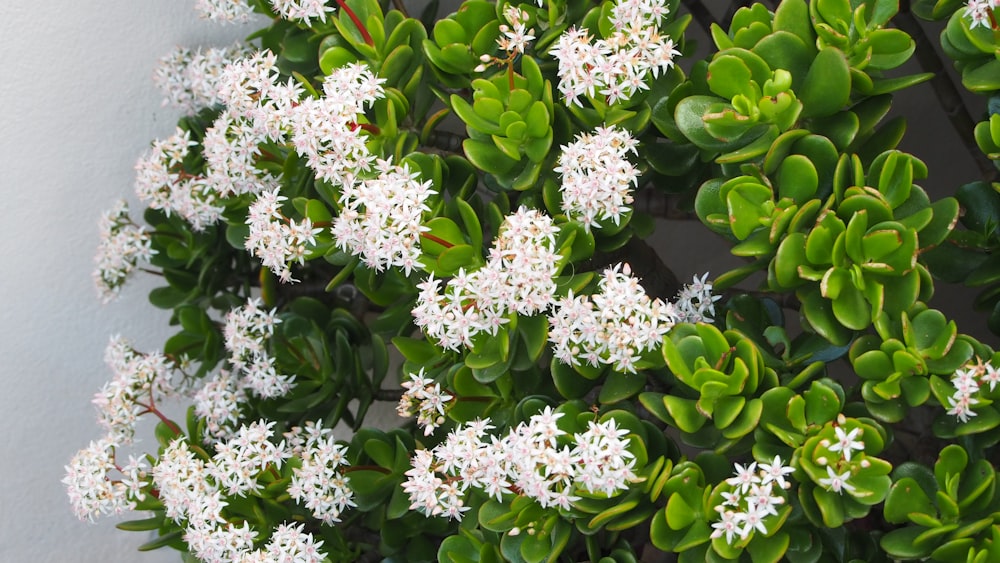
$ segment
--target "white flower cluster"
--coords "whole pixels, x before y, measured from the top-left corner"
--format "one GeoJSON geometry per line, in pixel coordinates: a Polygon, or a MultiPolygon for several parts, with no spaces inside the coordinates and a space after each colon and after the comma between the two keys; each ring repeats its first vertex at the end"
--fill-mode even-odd
{"type": "Polygon", "coordinates": [[[193,398],[195,413],[205,424],[205,438],[214,441],[228,439],[231,435],[242,414],[242,408],[249,400],[241,378],[234,376],[229,370],[220,370],[213,379],[205,383],[193,398]]]}
{"type": "Polygon", "coordinates": [[[613,126],[597,128],[593,133],[580,133],[573,143],[562,146],[555,172],[562,174],[562,208],[571,219],[581,221],[588,230],[592,227],[600,227],[599,220],[611,220],[617,226],[623,214],[628,212],[633,201],[631,190],[638,182],[638,169],[625,157],[629,152],[636,154],[637,141],[626,131],[613,126]]]}
{"type": "Polygon", "coordinates": [[[994,10],[1000,5],[1000,0],[967,0],[965,11],[965,15],[971,20],[970,28],[974,29],[975,27],[980,26],[992,29],[995,28],[994,10]]]}
{"type": "Polygon", "coordinates": [[[119,336],[113,336],[105,352],[105,361],[113,371],[113,377],[95,395],[92,401],[98,411],[98,422],[108,433],[108,437],[116,444],[130,444],[134,436],[136,422],[139,416],[152,410],[159,399],[173,395],[174,389],[171,380],[171,369],[166,358],[159,352],[144,354],[136,352],[127,341],[119,336]]]}
{"type": "Polygon", "coordinates": [[[263,266],[271,269],[283,283],[299,281],[292,278],[291,264],[297,262],[303,265],[309,248],[316,245],[315,235],[323,230],[319,228],[314,228],[310,219],[306,216],[299,222],[286,218],[280,210],[280,204],[288,198],[279,195],[280,187],[272,192],[262,192],[250,207],[246,223],[251,227],[244,246],[253,255],[261,259],[263,266]]]}
{"type": "Polygon", "coordinates": [[[322,22],[326,22],[326,14],[335,11],[335,7],[331,6],[327,6],[325,0],[269,0],[275,12],[284,19],[289,20],[301,20],[308,26],[312,25],[311,19],[317,19],[322,22]]]}
{"type": "Polygon", "coordinates": [[[290,496],[303,504],[317,518],[329,526],[340,521],[340,516],[347,508],[356,506],[353,500],[353,494],[343,473],[343,468],[349,465],[345,458],[347,447],[336,444],[330,429],[323,428],[321,421],[316,423],[308,422],[305,427],[295,427],[285,435],[293,455],[301,459],[301,467],[294,469],[288,492],[290,496]]]}
{"type": "Polygon", "coordinates": [[[670,38],[662,36],[658,29],[659,21],[669,12],[665,0],[620,0],[613,9],[611,17],[614,32],[607,38],[594,41],[587,30],[573,27],[562,34],[550,52],[558,61],[559,89],[568,105],[575,104],[582,106],[579,96],[584,95],[593,97],[597,94],[604,95],[608,104],[629,99],[639,91],[648,89],[647,78],[650,73],[655,77],[673,66],[673,58],[679,54],[670,38]]]}
{"type": "Polygon", "coordinates": [[[195,8],[201,18],[220,23],[248,23],[253,11],[247,0],[197,0],[195,8]]]}
{"type": "MultiPolygon", "coordinates": [[[[816,459],[817,463],[826,467],[828,477],[819,479],[818,483],[829,490],[842,495],[846,491],[851,494],[856,488],[847,481],[852,474],[851,459],[855,451],[864,454],[865,444],[859,438],[863,431],[859,425],[848,431],[843,430],[847,420],[841,413],[834,428],[836,442],[832,443],[827,439],[820,440],[820,446],[827,449],[830,453],[835,455],[837,459],[832,461],[825,456],[821,456],[816,459]],[[837,473],[834,466],[844,470],[843,473],[837,473]]],[[[863,468],[870,467],[870,462],[864,458],[858,464],[863,468]]]]}
{"type": "Polygon", "coordinates": [[[216,205],[217,195],[202,177],[184,172],[183,161],[189,155],[190,147],[198,144],[190,140],[190,132],[177,128],[175,134],[163,140],[155,141],[151,149],[139,159],[135,167],[136,172],[135,191],[138,197],[153,209],[163,210],[167,215],[176,213],[191,224],[194,230],[200,231],[217,221],[222,210],[221,206],[216,205]]]}
{"type": "Polygon", "coordinates": [[[226,107],[206,133],[203,142],[203,154],[207,163],[206,182],[222,197],[251,193],[256,194],[277,187],[277,178],[256,166],[256,159],[261,153],[261,145],[267,141],[284,142],[291,112],[298,103],[303,90],[292,78],[281,83],[276,56],[272,52],[265,50],[234,62],[225,68],[219,82],[218,95],[226,107]]]}
{"type": "Polygon", "coordinates": [[[469,508],[463,498],[472,489],[479,489],[488,496],[501,499],[503,494],[519,494],[535,499],[543,508],[556,507],[569,510],[577,491],[600,492],[612,497],[617,491],[627,489],[635,479],[633,454],[626,449],[628,445],[627,430],[618,429],[613,419],[603,423],[590,422],[587,432],[573,435],[573,445],[560,444],[559,437],[565,434],[556,424],[562,413],[554,413],[547,407],[500,439],[486,433],[494,427],[487,420],[478,420],[457,428],[440,444],[432,450],[418,450],[412,459],[412,466],[403,485],[411,500],[411,508],[429,516],[440,516],[460,519],[469,508]]]}
{"type": "Polygon", "coordinates": [[[713,295],[712,291],[713,287],[712,283],[707,282],[708,273],[704,273],[701,278],[694,276],[691,284],[687,284],[680,290],[675,298],[675,311],[677,315],[677,322],[692,323],[714,323],[715,309],[715,302],[721,299],[722,295],[713,295]]]}
{"type": "Polygon", "coordinates": [[[274,365],[274,359],[267,353],[266,342],[273,335],[275,325],[281,322],[276,315],[276,310],[267,311],[261,308],[261,299],[250,298],[243,307],[231,310],[227,315],[224,330],[225,346],[230,352],[229,362],[234,368],[242,371],[241,385],[258,397],[265,399],[284,396],[290,389],[295,376],[277,374],[274,365]]]}
{"type": "Polygon", "coordinates": [[[151,239],[144,227],[135,225],[130,219],[128,205],[124,200],[118,200],[112,208],[103,214],[98,224],[100,240],[95,258],[96,267],[93,277],[102,302],[107,303],[115,299],[119,294],[121,288],[135,269],[139,261],[149,261],[155,252],[151,247],[151,239]]]}
{"type": "Polygon", "coordinates": [[[610,365],[616,370],[624,372],[636,372],[635,365],[642,353],[659,348],[663,337],[678,320],[675,305],[658,299],[650,299],[636,277],[632,277],[629,265],[625,264],[606,269],[598,284],[599,292],[590,296],[575,296],[571,293],[557,302],[549,319],[550,325],[549,337],[555,357],[563,363],[576,366],[581,364],[581,358],[591,366],[610,365]]]}
{"type": "Polygon", "coordinates": [[[367,148],[358,117],[369,106],[384,95],[382,84],[386,81],[373,74],[363,63],[355,63],[334,70],[323,81],[323,98],[306,98],[290,113],[289,122],[291,143],[299,154],[307,159],[307,165],[316,172],[317,177],[338,186],[353,186],[360,174],[370,169],[374,159],[367,148]]]}
{"type": "Polygon", "coordinates": [[[426,202],[429,197],[436,193],[432,188],[432,182],[419,182],[419,175],[410,171],[408,167],[395,165],[390,160],[379,160],[376,164],[377,176],[360,181],[343,185],[340,201],[344,207],[334,221],[330,230],[338,247],[355,255],[360,255],[368,268],[381,271],[389,267],[401,268],[408,276],[414,269],[422,267],[420,240],[420,234],[428,230],[422,223],[422,214],[430,209],[426,202]]]}
{"type": "Polygon", "coordinates": [[[254,540],[259,533],[246,523],[238,527],[224,518],[223,509],[228,504],[223,495],[248,496],[262,487],[257,481],[261,473],[279,469],[286,459],[292,455],[283,442],[276,445],[272,442],[274,422],[262,421],[241,428],[229,442],[216,445],[216,453],[209,462],[199,458],[183,438],[173,441],[164,451],[152,471],[153,481],[167,516],[185,527],[184,539],[194,556],[208,563],[290,561],[321,562],[325,556],[319,549],[323,544],[302,531],[304,527],[284,524],[276,528],[269,541],[262,549],[254,549],[254,540]]]}
{"type": "Polygon", "coordinates": [[[250,54],[249,50],[239,42],[227,47],[193,51],[183,47],[179,47],[161,59],[154,73],[154,82],[164,95],[163,105],[170,105],[180,109],[189,115],[193,115],[203,108],[214,106],[222,102],[218,94],[222,72],[231,63],[250,54]]]}
{"type": "Polygon", "coordinates": [[[502,35],[497,40],[499,47],[511,56],[524,53],[528,44],[535,39],[534,30],[527,28],[528,13],[517,6],[507,4],[503,11],[503,16],[510,25],[502,24],[498,28],[502,35]]]}
{"type": "Polygon", "coordinates": [[[957,370],[951,377],[951,382],[956,391],[948,399],[950,408],[946,413],[956,416],[960,422],[966,422],[977,414],[972,408],[981,402],[974,396],[978,394],[981,385],[988,384],[991,393],[1000,381],[1000,370],[988,363],[984,363],[980,360],[973,364],[969,364],[957,370]]]}
{"type": "Polygon", "coordinates": [[[439,383],[424,375],[424,370],[422,367],[418,373],[409,373],[409,380],[400,383],[405,390],[397,407],[397,413],[402,417],[408,417],[417,416],[417,424],[424,428],[424,435],[429,436],[444,422],[445,406],[454,397],[442,391],[439,383]]]}
{"type": "Polygon", "coordinates": [[[496,335],[500,326],[508,322],[507,316],[512,312],[528,316],[544,311],[552,304],[556,287],[554,280],[559,259],[554,249],[558,229],[547,214],[535,210],[522,207],[504,219],[490,253],[488,264],[477,270],[467,273],[463,268],[448,282],[442,293],[441,280],[431,277],[417,286],[420,290],[416,307],[412,311],[417,326],[443,347],[456,350],[461,346],[471,346],[473,337],[481,333],[496,335]]]}
{"type": "Polygon", "coordinates": [[[129,462],[119,469],[115,461],[115,449],[117,444],[107,436],[97,441],[92,441],[88,447],[79,451],[65,468],[66,475],[61,482],[65,485],[75,514],[80,520],[88,519],[93,522],[97,516],[103,515],[120,514],[135,507],[135,502],[144,498],[141,488],[148,486],[145,459],[130,457],[129,462]],[[108,476],[116,471],[122,475],[119,479],[112,479],[108,476]]]}
{"type": "Polygon", "coordinates": [[[780,456],[776,456],[771,463],[762,463],[758,465],[756,461],[747,466],[735,464],[735,476],[725,481],[732,489],[722,493],[724,501],[714,509],[722,517],[720,521],[712,523],[713,531],[710,538],[725,537],[726,543],[733,544],[735,539],[745,541],[755,530],[768,535],[768,530],[764,522],[765,517],[778,515],[776,507],[787,502],[784,491],[792,486],[784,477],[793,472],[794,467],[784,466],[780,456]]]}

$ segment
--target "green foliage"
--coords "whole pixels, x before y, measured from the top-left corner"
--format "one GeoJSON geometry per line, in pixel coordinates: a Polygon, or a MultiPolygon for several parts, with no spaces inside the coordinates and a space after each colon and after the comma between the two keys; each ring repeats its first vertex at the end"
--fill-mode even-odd
{"type": "MultiPolygon", "coordinates": [[[[323,79],[348,65],[363,64],[380,78],[383,92],[322,139],[356,136],[368,159],[341,179],[321,179],[303,147],[313,141],[273,136],[254,149],[251,174],[269,173],[284,200],[274,202],[276,222],[314,231],[292,254],[293,285],[247,250],[255,193],[217,195],[220,221],[201,229],[163,208],[145,210],[151,259],[164,284],[148,296],[178,330],[163,346],[164,360],[192,385],[244,368],[227,347],[226,314],[256,298],[274,314],[273,333],[255,342],[277,373],[295,376],[287,394],[265,397],[244,392],[230,425],[270,420],[278,433],[313,422],[350,429],[343,477],[355,504],[335,523],[324,523],[289,491],[305,462],[300,451],[252,476],[259,487],[244,495],[225,494],[221,519],[258,530],[260,548],[282,522],[302,522],[334,562],[375,556],[390,561],[636,561],[657,550],[677,554],[678,561],[1000,561],[1000,508],[994,463],[1000,438],[1000,356],[931,306],[935,278],[981,288],[976,304],[990,312],[990,327],[1000,334],[1000,190],[990,177],[973,181],[934,201],[919,183],[930,179],[923,161],[898,149],[906,118],[887,119],[894,93],[926,80],[930,74],[897,75],[918,46],[894,21],[901,4],[891,0],[783,0],[773,11],[761,3],[738,8],[728,27],[705,25],[715,48],[704,60],[677,60],[632,77],[631,97],[592,87],[570,100],[560,45],[569,29],[579,30],[582,43],[606,42],[584,65],[592,79],[627,56],[613,50],[643,34],[622,32],[615,1],[547,0],[544,5],[468,0],[446,18],[429,11],[417,19],[372,0],[348,0],[333,13],[308,25],[279,19],[267,1],[254,6],[274,20],[250,39],[275,53],[278,75],[303,89],[292,108],[323,95],[323,79]],[[489,425],[481,443],[495,445],[543,415],[552,417],[543,446],[556,452],[530,477],[559,480],[582,437],[599,424],[610,434],[597,442],[628,466],[628,472],[585,487],[586,477],[544,486],[506,473],[491,492],[447,468],[480,455],[472,447],[431,468],[442,487],[430,504],[457,494],[460,519],[437,514],[413,492],[418,455],[444,451],[489,425]],[[661,299],[678,289],[674,272],[641,242],[654,228],[643,198],[666,193],[680,201],[744,263],[707,281],[724,294],[710,318],[686,317],[665,302],[607,295],[603,268],[623,263],[661,299]],[[627,156],[636,178],[615,215],[586,226],[564,215],[560,154],[578,135],[611,126],[627,131],[637,144],[627,156]],[[404,226],[375,224],[394,213],[378,183],[394,164],[430,191],[404,226]],[[505,235],[542,238],[547,279],[512,282],[501,297],[487,295],[496,279],[511,276],[534,249],[498,247],[505,235]],[[375,430],[366,418],[377,401],[400,402],[400,413],[416,413],[419,393],[437,394],[439,402],[394,430],[375,430]],[[343,222],[357,218],[359,238],[381,250],[399,243],[415,254],[380,262],[353,247],[343,222]],[[442,308],[441,324],[459,334],[452,343],[439,338],[416,311],[442,308]],[[552,222],[502,227],[518,209],[536,211],[552,222]],[[555,308],[583,300],[567,330],[553,321],[555,308]],[[517,49],[503,46],[519,23],[534,40],[517,49]],[[647,349],[614,349],[616,336],[631,344],[651,333],[647,349]],[[640,305],[655,308],[660,325],[629,312],[640,305]],[[566,354],[554,352],[572,330],[580,333],[566,354]],[[588,352],[581,342],[601,331],[605,340],[588,352]],[[963,400],[959,374],[977,378],[963,400]],[[594,306],[597,322],[586,326],[582,310],[594,306]],[[561,501],[539,501],[549,485],[561,501]],[[734,517],[742,501],[757,507],[734,517]],[[624,352],[629,362],[601,362],[624,352]],[[489,329],[469,328],[488,316],[489,329]]],[[[988,95],[1000,90],[995,30],[973,26],[954,0],[922,0],[909,3],[917,16],[948,21],[940,40],[969,90],[988,95]]],[[[135,507],[150,514],[118,526],[158,535],[141,549],[187,548],[184,517],[174,518],[149,482],[135,507]]],[[[150,463],[182,435],[202,463],[221,450],[207,416],[191,408],[184,429],[163,419],[150,463]]],[[[209,182],[209,141],[218,108],[181,120],[194,148],[166,174],[209,182]]],[[[691,54],[683,35],[693,18],[671,0],[643,40],[691,54]]],[[[1000,117],[995,110],[970,139],[994,163],[1000,162],[1000,117]]],[[[538,452],[504,451],[507,464],[538,452]]],[[[144,412],[160,415],[150,392],[144,412]]],[[[609,181],[597,166],[591,184],[609,181]]]]}

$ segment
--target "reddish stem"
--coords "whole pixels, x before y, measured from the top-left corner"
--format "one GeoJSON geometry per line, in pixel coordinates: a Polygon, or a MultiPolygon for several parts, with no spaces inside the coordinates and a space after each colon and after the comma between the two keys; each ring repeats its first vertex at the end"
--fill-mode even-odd
{"type": "Polygon", "coordinates": [[[434,242],[446,248],[452,248],[454,245],[451,243],[434,235],[424,232],[420,234],[420,236],[432,242],[434,242]]]}
{"type": "Polygon", "coordinates": [[[353,122],[349,124],[351,131],[353,131],[359,128],[363,130],[376,135],[380,134],[380,128],[374,124],[366,123],[359,123],[353,122]]]}
{"type": "Polygon", "coordinates": [[[365,42],[369,47],[374,47],[373,39],[366,28],[355,13],[349,8],[343,0],[337,0],[337,3],[340,7],[348,16],[356,26],[365,42]]]}
{"type": "Polygon", "coordinates": [[[139,415],[149,413],[153,414],[171,430],[174,434],[178,436],[182,435],[182,431],[173,421],[169,419],[153,405],[151,398],[149,405],[137,402],[136,404],[147,409],[139,415]]]}

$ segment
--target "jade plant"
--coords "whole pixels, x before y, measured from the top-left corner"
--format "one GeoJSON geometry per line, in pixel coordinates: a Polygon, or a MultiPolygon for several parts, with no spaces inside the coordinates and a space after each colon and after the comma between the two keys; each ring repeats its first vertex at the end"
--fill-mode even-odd
{"type": "Polygon", "coordinates": [[[989,328],[1000,334],[1000,192],[994,171],[1000,159],[1000,29],[993,0],[798,0],[736,5],[721,20],[699,3],[676,0],[469,0],[447,8],[402,0],[203,0],[197,7],[209,19],[260,24],[241,45],[169,53],[155,75],[167,99],[187,114],[138,160],[134,203],[118,202],[103,216],[95,279],[101,298],[110,303],[140,271],[160,276],[149,302],[170,312],[175,333],[158,350],[139,350],[125,337],[113,336],[105,354],[113,377],[95,396],[101,436],[72,457],[63,482],[80,519],[137,511],[118,527],[147,534],[141,549],[173,548],[187,561],[791,561],[994,561],[1000,558],[1000,499],[996,487],[1000,416],[1000,353],[959,326],[933,292],[940,280],[977,287],[989,328]],[[921,157],[900,150],[907,116],[887,117],[895,95],[934,76],[899,69],[926,46],[910,34],[912,15],[943,22],[940,43],[965,88],[988,99],[978,125],[960,130],[985,166],[973,183],[931,178],[921,157]],[[680,219],[692,232],[724,239],[737,265],[713,274],[683,271],[656,248],[655,228],[680,219]],[[154,444],[137,447],[135,422],[145,414],[157,418],[154,444]],[[707,56],[697,58],[691,27],[696,21],[710,42],[707,56]],[[180,421],[163,413],[165,400],[188,406],[180,421]],[[667,200],[670,212],[657,214],[652,199],[667,200]]]}

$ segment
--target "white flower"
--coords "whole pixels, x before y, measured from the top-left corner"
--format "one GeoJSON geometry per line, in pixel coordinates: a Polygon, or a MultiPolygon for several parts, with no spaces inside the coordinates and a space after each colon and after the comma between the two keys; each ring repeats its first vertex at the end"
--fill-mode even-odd
{"type": "Polygon", "coordinates": [[[842,425],[835,428],[837,443],[828,446],[829,451],[834,452],[840,452],[845,461],[850,461],[852,453],[855,450],[863,452],[865,447],[863,442],[855,439],[861,434],[861,428],[857,427],[848,432],[844,432],[842,425]]]}
{"type": "Polygon", "coordinates": [[[247,23],[253,11],[247,0],[197,0],[195,7],[196,10],[202,18],[221,23],[247,23]]]}
{"type": "Polygon", "coordinates": [[[593,41],[587,30],[573,27],[562,34],[549,53],[558,60],[559,90],[567,104],[582,105],[579,96],[594,96],[597,92],[605,96],[608,104],[629,99],[641,90],[648,89],[647,78],[650,73],[654,78],[674,65],[673,58],[679,54],[671,40],[661,35],[658,29],[659,22],[669,9],[664,0],[620,0],[612,10],[612,27],[615,31],[607,38],[593,41]]]}
{"type": "Polygon", "coordinates": [[[338,247],[360,257],[368,268],[378,271],[391,267],[399,268],[406,274],[421,266],[420,234],[429,229],[421,224],[424,212],[431,210],[426,201],[434,192],[431,181],[419,182],[419,174],[411,172],[408,167],[395,165],[389,160],[379,160],[376,165],[376,176],[343,185],[340,200],[344,207],[340,214],[334,221],[331,231],[338,247]]]}
{"type": "Polygon", "coordinates": [[[788,466],[783,466],[783,462],[780,457],[776,455],[771,463],[760,463],[759,466],[762,484],[775,483],[779,488],[786,489],[790,487],[790,483],[785,478],[785,476],[794,472],[794,467],[788,466]]]}
{"type": "Polygon", "coordinates": [[[746,514],[739,512],[735,512],[731,510],[720,510],[716,508],[720,513],[722,520],[712,523],[713,533],[709,536],[712,538],[718,538],[724,536],[727,543],[732,544],[735,536],[739,535],[742,540],[743,532],[742,522],[746,519],[746,514]]]}
{"type": "Polygon", "coordinates": [[[969,28],[973,29],[978,26],[989,28],[993,28],[993,22],[991,18],[991,13],[997,6],[996,0],[967,0],[965,14],[971,21],[969,28]]]}
{"type": "Polygon", "coordinates": [[[136,352],[127,341],[118,336],[113,336],[106,349],[105,360],[113,372],[113,376],[91,400],[98,410],[98,423],[108,431],[110,437],[117,443],[127,444],[132,442],[138,417],[153,410],[159,400],[175,393],[171,378],[171,370],[165,356],[158,352],[143,354],[136,352]]]}
{"type": "MultiPolygon", "coordinates": [[[[304,505],[317,518],[330,525],[340,521],[340,516],[347,508],[356,506],[353,500],[353,492],[348,485],[348,481],[343,474],[342,468],[349,465],[346,461],[347,447],[335,443],[333,436],[328,436],[331,430],[322,428],[322,422],[307,426],[308,438],[302,442],[302,446],[290,451],[302,459],[301,466],[293,470],[293,476],[288,488],[289,495],[304,505]]],[[[299,428],[297,433],[285,434],[292,437],[298,442],[303,431],[299,428]]]]}
{"type": "Polygon", "coordinates": [[[121,288],[135,270],[140,261],[148,262],[156,252],[151,248],[152,241],[144,227],[138,226],[131,221],[127,203],[120,199],[111,209],[103,214],[99,222],[100,241],[95,259],[96,267],[93,277],[103,303],[108,303],[118,296],[121,288]]]}
{"type": "Polygon", "coordinates": [[[591,227],[600,227],[599,221],[610,220],[617,225],[633,201],[631,190],[638,183],[638,169],[626,159],[628,152],[635,153],[637,143],[627,131],[613,127],[598,127],[593,133],[580,133],[572,144],[562,146],[557,166],[554,170],[562,175],[562,208],[570,218],[581,221],[588,231],[591,227]]]}
{"type": "Polygon", "coordinates": [[[248,48],[237,43],[225,48],[210,48],[203,51],[199,49],[193,52],[187,48],[179,47],[161,59],[154,75],[154,81],[164,95],[163,105],[171,105],[180,109],[189,115],[193,115],[203,108],[209,107],[222,103],[218,93],[221,74],[226,66],[237,60],[250,54],[248,48]]]}
{"type": "Polygon", "coordinates": [[[855,487],[847,482],[848,478],[852,475],[849,468],[842,474],[837,474],[829,464],[826,468],[829,477],[819,479],[819,484],[831,491],[842,495],[845,490],[850,493],[855,492],[855,487]]]}
{"type": "Polygon", "coordinates": [[[307,26],[311,26],[311,20],[316,19],[326,23],[326,14],[335,11],[335,7],[331,6],[327,6],[325,0],[269,0],[272,6],[278,15],[287,20],[302,20],[307,26]]]}
{"type": "Polygon", "coordinates": [[[559,361],[576,366],[584,361],[595,367],[605,363],[622,372],[636,372],[635,364],[643,352],[656,349],[661,346],[662,338],[676,323],[676,313],[673,305],[658,299],[650,299],[636,277],[632,277],[629,265],[619,265],[606,270],[598,284],[599,292],[591,296],[575,296],[571,293],[564,298],[557,301],[549,320],[550,325],[549,340],[553,345],[553,353],[559,361]]]}
{"type": "Polygon", "coordinates": [[[720,521],[712,523],[712,538],[725,537],[727,543],[733,544],[734,538],[738,536],[740,541],[746,540],[755,530],[767,535],[768,530],[764,522],[765,517],[778,515],[777,506],[787,502],[783,491],[791,486],[783,477],[792,472],[793,468],[783,466],[780,456],[775,456],[772,462],[759,464],[755,461],[748,465],[734,464],[735,475],[724,482],[733,490],[720,492],[724,500],[713,508],[721,517],[720,521]]]}
{"type": "Polygon", "coordinates": [[[406,390],[403,394],[397,407],[397,412],[400,416],[407,417],[416,415],[418,425],[424,428],[424,436],[430,436],[434,430],[444,422],[445,405],[454,398],[441,390],[440,384],[424,376],[424,371],[422,367],[418,373],[409,373],[409,381],[404,381],[401,385],[406,390]]]}
{"type": "Polygon", "coordinates": [[[115,470],[115,442],[106,437],[100,440],[91,442],[89,446],[79,451],[65,468],[66,474],[62,481],[65,486],[75,514],[78,518],[94,521],[95,517],[104,514],[119,514],[135,506],[132,499],[137,498],[136,490],[148,483],[135,481],[140,471],[138,467],[131,467],[129,473],[132,480],[129,484],[122,480],[112,480],[108,474],[115,470]]]}
{"type": "Polygon", "coordinates": [[[412,311],[416,324],[431,338],[443,347],[456,350],[463,346],[471,346],[473,337],[481,333],[496,335],[511,313],[529,316],[544,311],[553,303],[556,286],[553,278],[556,274],[559,257],[554,249],[557,230],[550,217],[538,211],[522,207],[504,219],[490,254],[487,264],[478,270],[468,271],[461,269],[442,289],[442,283],[432,276],[418,285],[419,293],[416,307],[412,311]]]}
{"type": "Polygon", "coordinates": [[[217,201],[217,195],[205,182],[204,178],[190,174],[185,170],[183,164],[195,142],[190,139],[190,132],[178,127],[173,135],[163,140],[156,140],[149,151],[140,158],[135,167],[136,173],[135,190],[137,196],[151,208],[164,211],[168,216],[175,213],[190,223],[194,231],[200,231],[217,221],[222,210],[217,201]]]}
{"type": "Polygon", "coordinates": [[[262,192],[250,207],[246,223],[250,226],[249,234],[244,243],[246,248],[253,255],[261,259],[263,265],[271,270],[285,283],[299,281],[292,278],[291,265],[295,263],[304,264],[306,255],[311,247],[316,245],[315,236],[324,229],[314,228],[308,216],[300,222],[285,217],[280,208],[280,203],[288,198],[279,195],[280,187],[272,192],[262,192]]]}
{"type": "Polygon", "coordinates": [[[525,21],[529,18],[529,14],[518,7],[508,4],[505,8],[503,12],[504,17],[510,25],[502,24],[498,27],[502,35],[497,40],[499,47],[511,56],[524,52],[528,44],[535,39],[533,28],[528,30],[525,21]]]}

